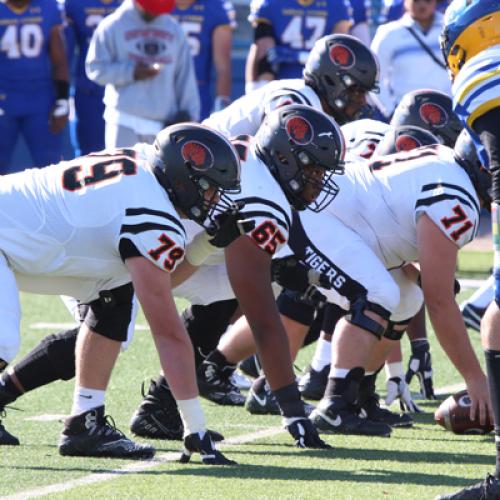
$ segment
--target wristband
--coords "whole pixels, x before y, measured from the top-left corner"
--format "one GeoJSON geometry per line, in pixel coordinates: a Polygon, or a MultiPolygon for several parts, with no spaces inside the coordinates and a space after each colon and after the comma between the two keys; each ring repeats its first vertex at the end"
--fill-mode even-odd
{"type": "Polygon", "coordinates": [[[54,108],[52,114],[52,116],[57,117],[65,116],[69,114],[69,100],[67,99],[57,99],[55,102],[54,108]]]}
{"type": "Polygon", "coordinates": [[[195,236],[191,243],[187,246],[185,254],[185,259],[193,266],[197,267],[203,264],[208,257],[218,249],[209,242],[210,235],[204,231],[202,231],[195,236]]]}

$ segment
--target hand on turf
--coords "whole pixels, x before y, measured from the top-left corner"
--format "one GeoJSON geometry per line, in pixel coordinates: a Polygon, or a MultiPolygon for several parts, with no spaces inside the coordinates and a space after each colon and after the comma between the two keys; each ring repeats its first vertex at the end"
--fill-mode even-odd
{"type": "Polygon", "coordinates": [[[188,463],[193,453],[200,453],[201,457],[202,463],[206,465],[236,465],[236,462],[225,457],[221,452],[217,450],[209,432],[205,431],[206,432],[193,433],[184,437],[184,448],[179,461],[182,463],[188,463]]]}
{"type": "Polygon", "coordinates": [[[408,368],[405,378],[407,384],[409,385],[414,376],[417,376],[420,386],[420,390],[423,398],[430,400],[436,399],[433,387],[431,358],[429,342],[424,339],[411,341],[412,354],[409,361],[408,368]]]}
{"type": "Polygon", "coordinates": [[[402,411],[413,413],[418,413],[423,412],[413,400],[409,388],[405,381],[398,377],[392,377],[386,382],[387,396],[386,394],[385,405],[390,406],[397,398],[399,401],[400,407],[402,411]]]}
{"type": "Polygon", "coordinates": [[[318,432],[310,420],[305,417],[295,417],[287,418],[283,417],[283,424],[285,428],[291,435],[295,441],[296,446],[300,448],[325,449],[332,449],[332,447],[323,441],[319,436],[318,432]]]}

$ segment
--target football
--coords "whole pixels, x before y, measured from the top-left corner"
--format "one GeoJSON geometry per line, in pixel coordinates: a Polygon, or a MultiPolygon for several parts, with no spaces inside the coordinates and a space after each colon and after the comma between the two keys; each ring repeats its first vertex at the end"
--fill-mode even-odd
{"type": "Polygon", "coordinates": [[[434,415],[436,423],[448,430],[458,434],[484,434],[493,431],[493,425],[488,419],[485,425],[481,425],[478,418],[470,420],[470,412],[471,400],[466,390],[463,390],[450,396],[439,406],[434,415]]]}

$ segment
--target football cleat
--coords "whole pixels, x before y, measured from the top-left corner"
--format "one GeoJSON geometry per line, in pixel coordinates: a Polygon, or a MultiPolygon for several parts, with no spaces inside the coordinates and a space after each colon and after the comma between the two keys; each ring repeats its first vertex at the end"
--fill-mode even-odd
{"type": "Polygon", "coordinates": [[[242,372],[244,374],[249,377],[254,379],[259,377],[261,373],[261,368],[259,360],[257,355],[252,355],[245,359],[239,363],[239,368],[242,372]]]}
{"type": "MultiPolygon", "coordinates": [[[[7,445],[16,446],[20,444],[19,439],[7,431],[2,423],[1,419],[0,421],[0,446],[5,445],[7,445]]],[[[4,410],[0,410],[0,416],[5,417],[5,412],[4,410]]]]}
{"type": "Polygon", "coordinates": [[[205,360],[199,367],[197,371],[197,378],[200,395],[205,398],[220,405],[237,406],[243,406],[245,402],[245,398],[241,393],[238,387],[232,383],[231,378],[234,371],[233,367],[226,367],[222,368],[215,363],[205,360]]]}
{"type": "MultiPolygon", "coordinates": [[[[143,400],[141,404],[132,417],[130,427],[131,432],[140,437],[152,439],[181,440],[183,439],[184,426],[179,412],[177,404],[166,382],[160,382],[151,379],[149,390],[147,394],[145,394],[143,382],[141,389],[143,400]]],[[[216,442],[224,440],[224,436],[216,431],[209,430],[212,439],[216,442]]]]}
{"type": "Polygon", "coordinates": [[[142,402],[133,415],[131,420],[130,427],[131,432],[136,435],[145,438],[175,440],[182,440],[184,429],[183,424],[177,406],[176,402],[167,384],[158,382],[151,380],[149,389],[146,395],[143,382],[141,389],[143,398],[142,402]]]}
{"type": "Polygon", "coordinates": [[[317,401],[321,400],[324,394],[328,380],[328,376],[330,371],[330,364],[329,364],[319,371],[314,370],[310,365],[307,367],[306,371],[298,383],[299,390],[304,398],[317,401]]]}
{"type": "Polygon", "coordinates": [[[190,460],[193,453],[200,453],[201,457],[202,463],[206,465],[238,465],[235,461],[226,458],[220,451],[216,450],[215,445],[210,436],[210,433],[208,431],[201,433],[194,433],[187,435],[184,439],[184,449],[179,460],[182,463],[188,463],[190,460]]]}
{"type": "Polygon", "coordinates": [[[392,431],[391,427],[385,423],[372,421],[366,418],[362,418],[354,406],[349,404],[340,396],[335,396],[330,399],[322,399],[319,404],[311,414],[309,418],[318,430],[319,432],[330,433],[365,435],[384,437],[389,437],[392,431]]]}
{"type": "Polygon", "coordinates": [[[471,486],[462,489],[456,492],[438,496],[435,500],[500,500],[500,480],[489,474],[488,474],[484,480],[471,486]]]}
{"type": "Polygon", "coordinates": [[[407,413],[398,413],[392,412],[388,409],[381,407],[378,395],[374,393],[372,396],[361,403],[362,416],[372,421],[377,422],[384,423],[393,427],[408,428],[413,426],[413,418],[407,413]]]}
{"type": "Polygon", "coordinates": [[[251,388],[252,382],[247,376],[242,373],[238,371],[234,371],[230,378],[230,380],[233,385],[237,387],[241,390],[247,390],[251,388]]]}
{"type": "Polygon", "coordinates": [[[122,432],[117,429],[111,417],[104,415],[104,406],[100,406],[79,415],[68,417],[65,422],[65,427],[60,437],[59,446],[59,453],[64,456],[87,456],[130,459],[145,459],[154,457],[155,451],[153,446],[139,444],[127,438],[122,432]]]}
{"type": "Polygon", "coordinates": [[[468,303],[466,303],[461,309],[462,317],[466,326],[478,332],[480,331],[481,320],[485,313],[486,308],[480,308],[468,303]]]}

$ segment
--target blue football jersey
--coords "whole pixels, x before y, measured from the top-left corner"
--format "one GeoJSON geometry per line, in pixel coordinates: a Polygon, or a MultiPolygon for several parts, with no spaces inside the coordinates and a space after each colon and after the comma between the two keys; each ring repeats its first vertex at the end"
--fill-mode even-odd
{"type": "Polygon", "coordinates": [[[212,101],[209,88],[212,64],[212,34],[217,27],[226,25],[234,29],[236,25],[234,8],[231,2],[226,0],[196,0],[187,8],[183,9],[176,7],[171,14],[180,24],[188,39],[193,57],[202,107],[202,118],[208,116],[212,107],[212,101]]]}
{"type": "Polygon", "coordinates": [[[371,23],[372,9],[372,4],[371,0],[349,0],[352,8],[352,12],[353,24],[356,25],[362,23],[371,23]]]}
{"type": "MultiPolygon", "coordinates": [[[[65,0],[64,7],[68,25],[67,29],[69,37],[74,39],[74,43],[78,48],[78,56],[75,67],[75,85],[85,87],[95,87],[96,85],[87,78],[85,71],[85,60],[87,53],[90,40],[95,29],[102,19],[106,16],[110,14],[121,4],[121,0],[65,0]]],[[[69,50],[73,50],[73,43],[69,43],[69,50]]]]}
{"type": "Polygon", "coordinates": [[[35,92],[52,91],[52,67],[49,52],[49,41],[52,28],[63,23],[61,10],[56,0],[33,0],[21,9],[16,9],[0,1],[0,94],[10,91],[23,92],[35,92]]]}
{"type": "MultiPolygon", "coordinates": [[[[278,46],[284,46],[297,51],[310,51],[319,38],[332,33],[335,25],[342,20],[351,21],[351,9],[349,0],[252,0],[249,21],[255,26],[259,23],[265,23],[272,26],[274,33],[274,37],[278,46]]],[[[282,63],[276,79],[291,78],[302,78],[303,65],[298,63],[282,63]]]]}

